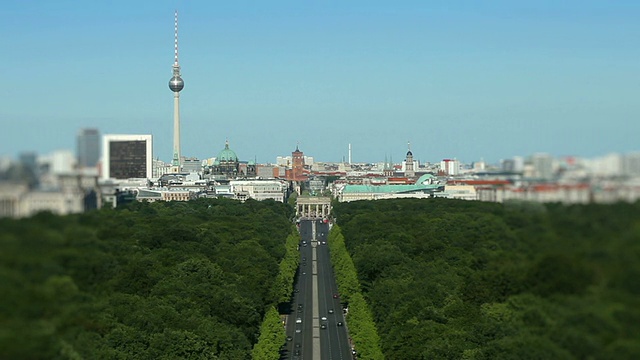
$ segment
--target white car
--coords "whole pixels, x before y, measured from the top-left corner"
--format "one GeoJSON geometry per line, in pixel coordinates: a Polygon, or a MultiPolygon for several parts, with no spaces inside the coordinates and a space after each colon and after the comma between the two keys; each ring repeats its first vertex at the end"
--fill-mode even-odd
{"type": "Polygon", "coordinates": [[[302,319],[301,318],[297,318],[296,321],[297,324],[301,324],[302,323],[302,319]]]}
{"type": "Polygon", "coordinates": [[[321,317],[322,322],[323,321],[327,321],[327,317],[326,316],[322,316],[324,317],[321,317]]]}

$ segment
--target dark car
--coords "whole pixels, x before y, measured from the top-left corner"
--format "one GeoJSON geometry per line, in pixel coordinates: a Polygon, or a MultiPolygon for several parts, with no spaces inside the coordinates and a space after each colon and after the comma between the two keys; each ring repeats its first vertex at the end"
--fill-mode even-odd
{"type": "Polygon", "coordinates": [[[287,336],[286,339],[287,341],[291,341],[294,339],[290,336],[287,336]]]}
{"type": "Polygon", "coordinates": [[[334,293],[333,296],[334,300],[335,299],[339,298],[339,294],[338,293],[334,293]]]}

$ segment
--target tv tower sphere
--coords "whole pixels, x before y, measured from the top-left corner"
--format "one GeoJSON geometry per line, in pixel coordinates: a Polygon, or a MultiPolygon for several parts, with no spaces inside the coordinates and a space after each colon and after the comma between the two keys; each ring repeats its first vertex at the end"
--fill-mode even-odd
{"type": "Polygon", "coordinates": [[[180,76],[178,75],[174,75],[169,82],[169,87],[173,92],[177,92],[181,91],[184,87],[184,82],[180,76]]]}

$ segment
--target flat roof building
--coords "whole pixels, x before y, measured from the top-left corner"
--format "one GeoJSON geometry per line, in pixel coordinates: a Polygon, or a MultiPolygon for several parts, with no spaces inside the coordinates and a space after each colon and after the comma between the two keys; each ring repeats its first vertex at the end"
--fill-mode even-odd
{"type": "Polygon", "coordinates": [[[153,161],[152,154],[152,135],[142,135],[108,134],[103,136],[102,163],[102,169],[101,178],[106,179],[140,179],[142,178],[151,179],[153,175],[152,168],[153,161]]]}

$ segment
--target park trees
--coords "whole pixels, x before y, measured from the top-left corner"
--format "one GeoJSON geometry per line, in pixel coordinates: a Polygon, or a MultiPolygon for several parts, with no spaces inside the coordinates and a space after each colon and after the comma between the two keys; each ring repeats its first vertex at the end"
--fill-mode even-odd
{"type": "Polygon", "coordinates": [[[640,357],[636,333],[640,333],[640,307],[637,277],[640,272],[640,204],[576,205],[513,203],[500,204],[437,199],[421,200],[400,199],[335,204],[335,211],[345,247],[352,259],[364,297],[369,305],[379,333],[381,346],[386,358],[437,359],[610,359],[631,359],[640,357]]]}
{"type": "Polygon", "coordinates": [[[279,265],[287,252],[286,238],[291,234],[290,211],[287,205],[274,202],[241,202],[226,200],[201,199],[185,203],[134,203],[122,208],[101,210],[84,214],[61,216],[44,213],[24,220],[0,219],[0,330],[0,358],[22,359],[139,358],[247,359],[256,340],[262,318],[273,301],[273,286],[280,271],[279,265]]]}

